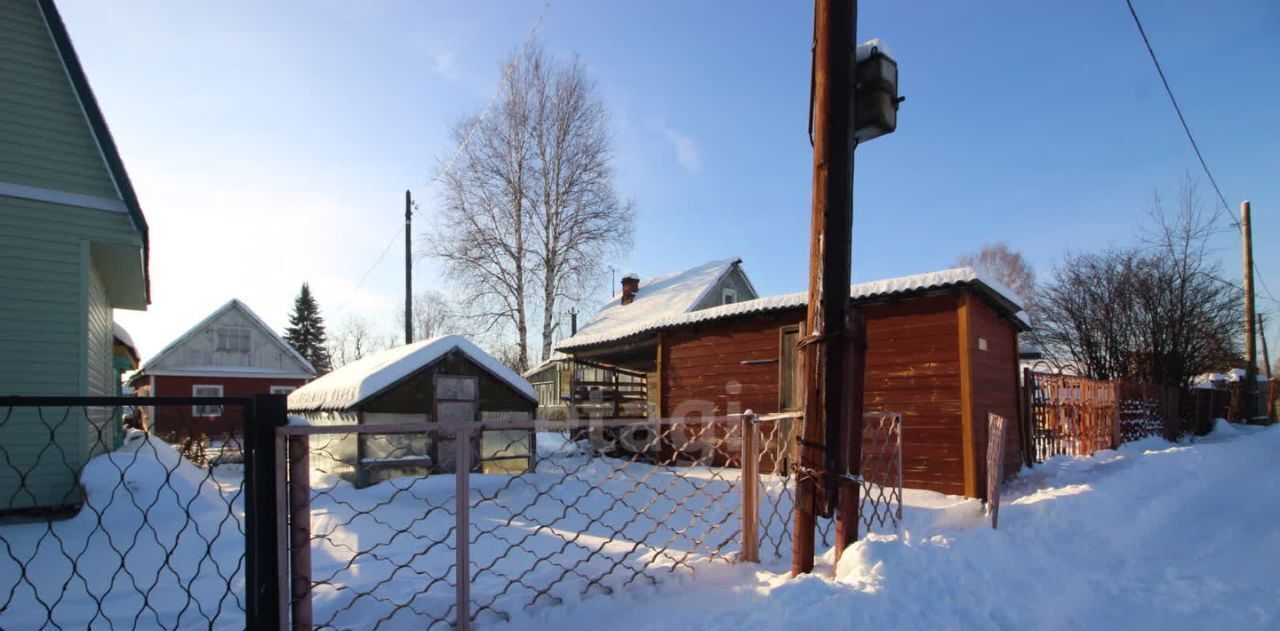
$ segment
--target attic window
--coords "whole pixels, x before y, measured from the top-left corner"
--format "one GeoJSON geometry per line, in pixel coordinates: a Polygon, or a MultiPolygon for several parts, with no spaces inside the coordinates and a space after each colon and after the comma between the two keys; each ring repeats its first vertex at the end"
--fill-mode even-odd
{"type": "Polygon", "coordinates": [[[250,335],[248,329],[240,328],[221,328],[216,331],[217,337],[217,343],[216,350],[220,352],[224,352],[247,353],[251,351],[250,342],[250,335]]]}
{"type": "Polygon", "coordinates": [[[722,288],[722,304],[726,305],[735,303],[737,300],[737,293],[735,288],[729,287],[722,288]]]}

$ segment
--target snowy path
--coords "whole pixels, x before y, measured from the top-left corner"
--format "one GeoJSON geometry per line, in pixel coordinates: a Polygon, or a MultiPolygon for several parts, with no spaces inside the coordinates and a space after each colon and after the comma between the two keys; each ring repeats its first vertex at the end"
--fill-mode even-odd
{"type": "Polygon", "coordinates": [[[701,567],[694,578],[543,611],[500,628],[597,629],[603,619],[614,629],[1055,629],[1280,629],[1280,426],[1266,429],[1225,427],[1193,444],[1173,445],[1152,438],[1086,459],[1057,459],[1028,472],[1007,487],[999,532],[988,528],[975,501],[910,491],[902,536],[873,536],[849,549],[834,580],[829,562],[814,576],[788,580],[782,560],[755,567],[701,567]]]}

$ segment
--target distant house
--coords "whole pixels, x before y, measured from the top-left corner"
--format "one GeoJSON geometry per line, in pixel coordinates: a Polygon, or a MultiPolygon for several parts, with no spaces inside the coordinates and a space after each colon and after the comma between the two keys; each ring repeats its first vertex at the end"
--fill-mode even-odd
{"type": "MultiPolygon", "coordinates": [[[[434,403],[434,376],[438,374],[474,376],[478,382],[479,420],[531,420],[538,404],[534,389],[526,380],[462,336],[446,335],[376,353],[341,367],[289,395],[288,411],[315,425],[338,425],[414,423],[430,422],[434,403]]],[[[452,443],[435,435],[372,435],[336,434],[312,439],[311,462],[313,470],[340,477],[360,487],[399,475],[453,471],[452,443]]],[[[475,446],[477,459],[484,472],[517,472],[527,470],[535,456],[532,431],[485,431],[475,446]]]]}
{"type": "Polygon", "coordinates": [[[136,346],[130,335],[119,323],[115,323],[113,329],[113,367],[116,374],[114,381],[117,385],[116,394],[123,394],[125,373],[137,370],[140,366],[140,356],[136,346]]]}
{"type": "MultiPolygon", "coordinates": [[[[866,411],[900,412],[903,416],[904,482],[909,487],[980,497],[984,488],[987,413],[997,413],[1013,421],[1003,457],[1006,472],[1016,471],[1023,462],[1018,380],[1019,368],[1017,334],[1028,327],[1011,292],[967,267],[854,285],[850,288],[850,303],[861,311],[867,321],[866,411]]],[[[797,346],[807,307],[807,293],[800,292],[675,313],[644,308],[639,295],[633,302],[611,305],[556,348],[567,355],[646,373],[653,418],[723,415],[750,409],[758,414],[800,410],[803,406],[797,346]]]]}
{"type": "MultiPolygon", "coordinates": [[[[282,339],[245,304],[234,298],[188,330],[147,361],[131,378],[131,384],[137,393],[151,396],[200,397],[250,397],[256,394],[289,394],[315,377],[315,368],[282,339]]],[[[242,431],[243,414],[240,408],[209,405],[188,408],[172,406],[145,412],[147,428],[160,435],[199,436],[219,436],[242,431]]]]}
{"type": "MultiPolygon", "coordinates": [[[[118,385],[113,360],[113,309],[146,310],[149,300],[147,224],[127,172],[53,1],[47,0],[0,0],[0,259],[0,395],[116,395],[118,385]]],[[[0,467],[0,511],[22,508],[71,506],[80,502],[77,472],[89,458],[113,447],[118,437],[111,410],[92,407],[56,423],[51,431],[33,411],[15,409],[0,430],[0,442],[7,455],[0,467]]]]}
{"type": "MultiPolygon", "coordinates": [[[[707,262],[686,270],[645,279],[631,273],[622,278],[620,290],[591,319],[586,328],[573,334],[572,340],[590,339],[643,322],[677,318],[689,313],[758,298],[757,292],[742,267],[740,259],[735,258],[707,262]]],[[[539,416],[545,418],[587,417],[597,415],[612,418],[647,418],[656,402],[652,397],[654,391],[647,388],[646,371],[627,368],[611,356],[611,363],[593,361],[590,352],[576,353],[572,356],[555,351],[549,359],[525,372],[525,376],[535,386],[539,401],[539,416]]]]}

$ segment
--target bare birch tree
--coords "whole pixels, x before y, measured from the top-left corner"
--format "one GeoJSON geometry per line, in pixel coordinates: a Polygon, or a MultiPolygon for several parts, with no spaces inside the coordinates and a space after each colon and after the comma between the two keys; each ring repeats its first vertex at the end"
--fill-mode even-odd
{"type": "MultiPolygon", "coordinates": [[[[455,305],[441,292],[433,290],[424,290],[414,297],[412,308],[412,334],[415,342],[449,334],[465,335],[469,333],[466,326],[459,322],[455,305]]],[[[396,309],[396,330],[404,330],[404,310],[396,309]]]]}
{"type": "Polygon", "coordinates": [[[593,96],[594,84],[587,79],[578,58],[561,67],[546,59],[539,49],[527,58],[532,82],[530,88],[533,113],[530,120],[536,167],[534,184],[537,194],[533,204],[534,264],[541,291],[542,323],[541,360],[549,358],[563,305],[579,302],[584,291],[599,274],[608,255],[630,246],[634,212],[633,203],[621,201],[614,189],[607,115],[602,103],[593,96]]]}
{"type": "Polygon", "coordinates": [[[1035,284],[1035,275],[1031,266],[1020,253],[1012,250],[1003,242],[985,245],[977,254],[967,254],[957,258],[956,265],[972,267],[980,273],[986,275],[1003,284],[1017,295],[1024,309],[1031,311],[1034,300],[1035,284]]]}
{"type": "Polygon", "coordinates": [[[393,342],[375,331],[372,323],[359,315],[350,315],[343,322],[334,335],[331,336],[328,351],[335,369],[360,359],[370,354],[394,346],[393,342]]]}
{"type": "Polygon", "coordinates": [[[530,216],[528,210],[531,151],[528,135],[527,65],[512,63],[503,77],[496,109],[487,116],[466,117],[453,127],[453,140],[462,149],[452,165],[446,165],[440,176],[444,189],[444,208],[428,238],[429,253],[441,259],[452,279],[461,290],[463,309],[487,331],[510,325],[517,336],[518,364],[527,367],[528,296],[530,252],[525,239],[530,216]]]}
{"type": "Polygon", "coordinates": [[[529,367],[529,325],[541,321],[541,358],[549,356],[564,307],[580,300],[601,269],[602,261],[630,245],[634,213],[632,203],[621,201],[614,188],[607,114],[577,59],[560,65],[534,44],[511,61],[503,81],[499,108],[484,120],[466,119],[455,128],[454,137],[460,144],[474,125],[475,130],[457,162],[444,173],[446,208],[430,241],[432,254],[440,257],[462,290],[464,311],[488,328],[510,325],[516,336],[515,364],[522,369],[529,367]]]}

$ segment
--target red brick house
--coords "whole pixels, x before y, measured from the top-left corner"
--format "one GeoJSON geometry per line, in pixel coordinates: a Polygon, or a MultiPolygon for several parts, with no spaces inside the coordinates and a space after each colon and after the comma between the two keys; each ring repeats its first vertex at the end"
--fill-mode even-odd
{"type": "MultiPolygon", "coordinates": [[[[215,311],[148,360],[129,381],[137,394],[155,396],[251,397],[256,394],[275,393],[288,394],[315,378],[315,369],[246,305],[234,299],[215,311]]],[[[173,407],[155,410],[144,410],[144,427],[158,434],[217,435],[240,431],[243,419],[241,410],[235,407],[209,406],[194,406],[189,409],[173,407]]]]}

